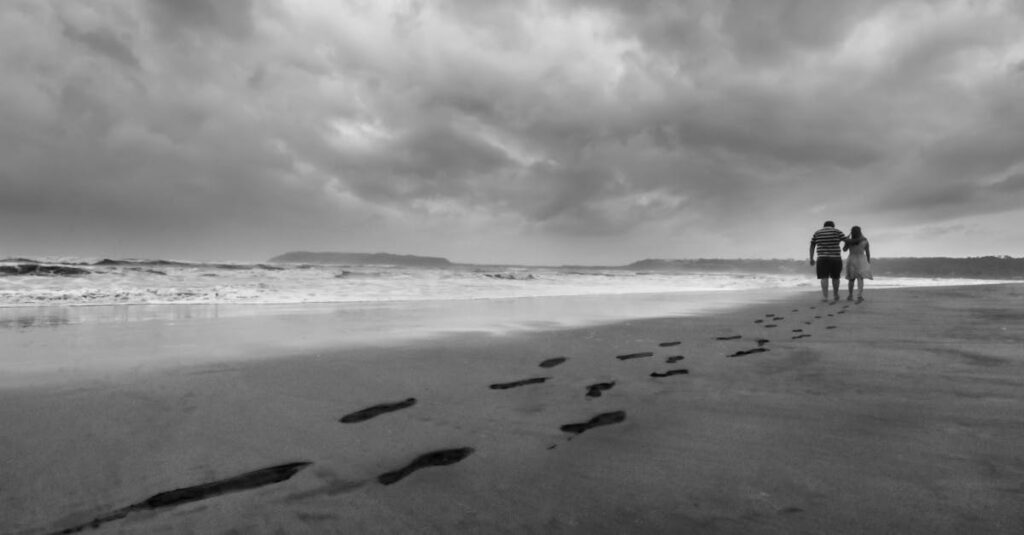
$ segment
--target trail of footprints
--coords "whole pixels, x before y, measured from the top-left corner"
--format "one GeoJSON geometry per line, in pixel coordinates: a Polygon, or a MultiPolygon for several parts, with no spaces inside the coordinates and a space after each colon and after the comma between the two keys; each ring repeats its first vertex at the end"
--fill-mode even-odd
{"type": "MultiPolygon", "coordinates": [[[[161,510],[222,495],[254,489],[287,481],[313,463],[309,461],[296,461],[255,470],[219,480],[159,493],[139,502],[100,515],[86,522],[50,533],[64,535],[90,530],[139,512],[161,510]]],[[[380,485],[392,485],[424,468],[453,465],[464,460],[474,453],[475,449],[467,446],[426,452],[416,457],[403,466],[379,475],[375,479],[380,485]]],[[[381,403],[343,415],[338,421],[345,424],[357,424],[415,406],[418,399],[412,397],[402,400],[381,403]]],[[[626,413],[623,409],[599,413],[584,422],[569,423],[561,426],[559,430],[570,435],[570,439],[594,428],[623,423],[626,419],[626,413]]],[[[505,390],[546,383],[552,377],[532,377],[488,385],[491,390],[505,390]]],[[[739,350],[724,356],[728,358],[743,357],[768,352],[769,338],[754,338],[757,347],[739,350]]],[[[615,380],[587,385],[584,397],[598,398],[616,386],[615,380]]],[[[763,328],[775,328],[786,318],[771,313],[753,321],[763,328]]],[[[648,376],[657,379],[689,374],[689,369],[678,368],[652,372],[648,376]]],[[[651,350],[615,356],[620,361],[646,359],[656,355],[651,350]]],[[[560,356],[543,360],[537,366],[547,369],[562,365],[569,361],[568,357],[560,356]]],[[[716,336],[715,341],[730,342],[744,339],[743,334],[716,336]]],[[[793,340],[811,337],[801,328],[791,329],[793,340]]],[[[684,359],[685,355],[672,355],[665,358],[665,364],[673,364],[684,359]]],[[[681,346],[682,341],[658,342],[660,348],[681,346]]],[[[825,314],[830,318],[847,313],[848,303],[835,313],[825,314]]],[[[814,321],[824,319],[822,315],[818,314],[802,324],[811,326],[814,321]]],[[[826,325],[825,330],[837,329],[837,325],[826,325]]],[[[793,309],[791,313],[799,313],[800,309],[793,309]]]]}

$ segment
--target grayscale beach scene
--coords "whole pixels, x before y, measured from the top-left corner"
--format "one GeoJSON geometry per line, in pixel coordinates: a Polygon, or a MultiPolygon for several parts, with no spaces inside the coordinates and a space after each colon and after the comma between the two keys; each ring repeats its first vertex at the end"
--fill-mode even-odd
{"type": "Polygon", "coordinates": [[[678,0],[528,0],[281,0],[9,0],[0,8],[0,535],[111,534],[1021,534],[1024,522],[1024,3],[1008,0],[678,0]]]}

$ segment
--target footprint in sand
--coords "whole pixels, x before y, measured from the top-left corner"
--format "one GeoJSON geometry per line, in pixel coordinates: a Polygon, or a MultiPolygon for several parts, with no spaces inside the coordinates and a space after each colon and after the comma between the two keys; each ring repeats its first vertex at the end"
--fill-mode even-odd
{"type": "Polygon", "coordinates": [[[795,333],[799,333],[804,331],[801,329],[793,329],[792,332],[795,333]]]}
{"type": "Polygon", "coordinates": [[[660,378],[668,377],[676,375],[687,374],[689,373],[688,369],[676,369],[672,370],[669,370],[665,372],[652,372],[650,375],[651,377],[660,378]]]}
{"type": "Polygon", "coordinates": [[[678,355],[674,356],[670,356],[666,358],[666,363],[674,363],[684,359],[685,357],[682,355],[678,355]]]}
{"type": "Polygon", "coordinates": [[[652,352],[639,352],[641,353],[636,353],[621,355],[615,357],[620,360],[629,360],[633,359],[650,357],[655,354],[652,352]]]}
{"type": "Polygon", "coordinates": [[[827,326],[826,329],[836,329],[837,327],[833,325],[829,326],[827,326]]]}
{"type": "Polygon", "coordinates": [[[804,333],[806,334],[802,334],[798,335],[792,337],[792,339],[800,339],[808,337],[809,337],[812,335],[804,333]]]}
{"type": "Polygon", "coordinates": [[[133,513],[167,508],[211,498],[216,496],[248,490],[286,481],[311,464],[311,462],[293,462],[252,471],[228,478],[194,486],[177,489],[156,494],[142,501],[97,517],[87,523],[57,531],[56,534],[70,534],[98,528],[103,524],[124,518],[133,513]]]}
{"type": "Polygon", "coordinates": [[[383,414],[407,408],[413,406],[416,402],[416,398],[409,398],[399,402],[378,404],[349,414],[338,420],[343,423],[355,423],[362,422],[383,414]]]}
{"type": "Polygon", "coordinates": [[[445,466],[454,464],[463,460],[475,451],[473,448],[466,447],[462,448],[450,449],[435,451],[421,455],[404,467],[378,476],[377,481],[384,485],[390,485],[399,481],[414,472],[423,468],[434,466],[445,466]]]}
{"type": "Polygon", "coordinates": [[[727,355],[728,358],[735,357],[745,356],[747,355],[769,351],[769,349],[762,347],[752,349],[748,350],[738,351],[730,355],[727,355]]]}
{"type": "Polygon", "coordinates": [[[669,347],[676,346],[681,344],[681,341],[673,341],[669,342],[665,342],[659,343],[659,347],[669,347]]]}
{"type": "Polygon", "coordinates": [[[774,328],[778,326],[775,324],[767,324],[763,326],[766,328],[774,328]]]}
{"type": "Polygon", "coordinates": [[[764,322],[764,320],[763,319],[759,319],[754,321],[755,324],[760,324],[764,322]]]}
{"type": "Polygon", "coordinates": [[[567,361],[567,357],[556,357],[554,358],[546,359],[539,364],[540,367],[545,368],[551,368],[561,364],[567,361]]]}
{"type": "Polygon", "coordinates": [[[761,347],[766,344],[770,342],[770,340],[768,339],[762,339],[764,338],[756,340],[758,347],[761,347]]]}
{"type": "Polygon", "coordinates": [[[780,321],[786,319],[783,317],[776,316],[774,319],[776,321],[780,321]]]}
{"type": "Polygon", "coordinates": [[[717,337],[716,340],[724,341],[725,340],[735,340],[740,339],[743,337],[740,335],[735,335],[731,336],[727,336],[717,337]]]}
{"type": "Polygon", "coordinates": [[[586,422],[562,425],[560,429],[565,432],[576,434],[580,434],[595,427],[609,425],[623,422],[626,418],[626,412],[621,410],[599,414],[586,422]]]}
{"type": "Polygon", "coordinates": [[[615,384],[614,380],[613,382],[608,382],[598,383],[591,385],[587,386],[587,390],[586,397],[600,397],[602,394],[602,392],[611,389],[615,384]]]}
{"type": "Polygon", "coordinates": [[[538,378],[533,378],[503,383],[490,384],[489,389],[501,390],[519,387],[527,385],[543,383],[551,378],[545,377],[540,377],[538,378]]]}

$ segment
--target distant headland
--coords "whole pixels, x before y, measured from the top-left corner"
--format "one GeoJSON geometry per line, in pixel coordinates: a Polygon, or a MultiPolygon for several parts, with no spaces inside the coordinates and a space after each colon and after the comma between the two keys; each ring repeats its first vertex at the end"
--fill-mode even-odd
{"type": "Polygon", "coordinates": [[[269,259],[268,263],[322,264],[365,264],[440,267],[453,265],[450,261],[442,257],[436,257],[409,255],[402,255],[386,253],[319,252],[293,251],[269,259]]]}

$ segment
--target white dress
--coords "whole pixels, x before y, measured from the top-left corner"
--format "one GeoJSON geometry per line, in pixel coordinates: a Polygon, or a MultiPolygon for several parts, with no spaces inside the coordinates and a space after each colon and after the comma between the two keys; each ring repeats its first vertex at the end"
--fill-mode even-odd
{"type": "Polygon", "coordinates": [[[873,279],[870,264],[867,259],[866,250],[868,247],[868,239],[863,239],[855,244],[850,242],[848,249],[849,253],[846,263],[846,279],[851,280],[861,277],[865,279],[873,279]]]}

